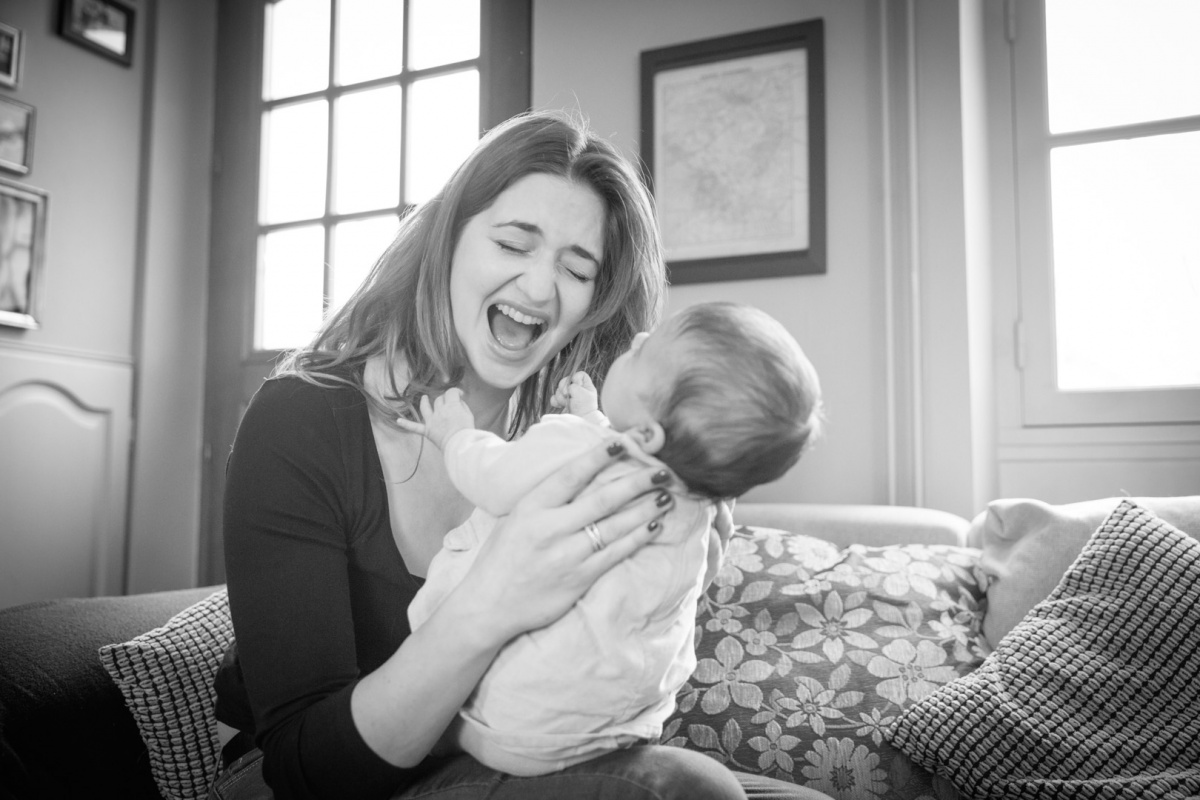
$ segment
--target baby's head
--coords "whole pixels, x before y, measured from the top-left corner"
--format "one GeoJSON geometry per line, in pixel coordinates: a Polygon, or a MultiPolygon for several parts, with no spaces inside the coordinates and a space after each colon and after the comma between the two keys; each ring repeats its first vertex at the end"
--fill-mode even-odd
{"type": "Polygon", "coordinates": [[[692,306],[675,315],[651,334],[639,333],[629,351],[615,360],[601,389],[601,407],[614,427],[630,434],[677,473],[691,491],[714,498],[738,497],[752,487],[777,479],[796,463],[807,443],[819,432],[821,417],[821,392],[816,372],[792,336],[774,318],[751,306],[728,302],[712,302],[692,306]]]}

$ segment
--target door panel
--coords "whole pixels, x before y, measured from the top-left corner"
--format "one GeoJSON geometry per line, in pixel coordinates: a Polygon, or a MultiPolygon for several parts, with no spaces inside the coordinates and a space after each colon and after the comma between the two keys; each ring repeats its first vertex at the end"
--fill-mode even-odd
{"type": "Polygon", "coordinates": [[[126,508],[130,446],[132,369],[128,364],[104,363],[36,353],[0,352],[0,442],[4,442],[0,455],[0,607],[44,599],[119,594],[123,593],[126,508]]]}

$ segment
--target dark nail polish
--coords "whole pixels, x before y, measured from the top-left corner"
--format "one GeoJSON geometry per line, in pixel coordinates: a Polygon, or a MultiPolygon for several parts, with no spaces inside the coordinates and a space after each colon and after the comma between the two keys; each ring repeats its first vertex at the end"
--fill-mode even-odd
{"type": "Polygon", "coordinates": [[[661,527],[661,522],[658,520],[653,520],[648,523],[647,527],[650,532],[657,532],[661,527]]]}
{"type": "Polygon", "coordinates": [[[607,453],[612,457],[616,457],[625,452],[625,446],[620,441],[615,441],[607,446],[607,453]]]}
{"type": "Polygon", "coordinates": [[[667,483],[671,480],[670,474],[665,470],[660,470],[651,477],[651,482],[656,485],[661,485],[667,483]]]}
{"type": "Polygon", "coordinates": [[[661,508],[666,506],[673,501],[669,492],[663,491],[656,496],[655,501],[656,505],[661,508]]]}

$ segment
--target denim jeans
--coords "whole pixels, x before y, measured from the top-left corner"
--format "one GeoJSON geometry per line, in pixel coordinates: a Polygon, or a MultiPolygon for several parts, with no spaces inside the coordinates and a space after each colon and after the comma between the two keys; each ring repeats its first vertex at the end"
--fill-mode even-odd
{"type": "MultiPolygon", "coordinates": [[[[674,747],[644,745],[617,751],[555,773],[534,777],[515,777],[496,772],[465,755],[449,760],[444,767],[393,796],[393,800],[741,800],[830,800],[827,795],[794,784],[748,774],[732,772],[706,755],[674,747]]],[[[252,750],[220,771],[209,793],[209,800],[272,800],[273,796],[262,777],[260,750],[252,750]]]]}

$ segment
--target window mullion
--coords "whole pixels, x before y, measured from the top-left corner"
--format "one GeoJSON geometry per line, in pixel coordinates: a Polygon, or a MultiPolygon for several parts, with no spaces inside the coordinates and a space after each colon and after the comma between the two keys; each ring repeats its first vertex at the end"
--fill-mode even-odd
{"type": "Polygon", "coordinates": [[[324,241],[322,305],[323,312],[328,309],[333,289],[332,260],[333,235],[332,230],[332,217],[334,210],[335,173],[336,133],[335,75],[338,56],[337,46],[338,36],[338,0],[330,0],[329,49],[329,61],[327,65],[327,83],[325,94],[328,107],[327,124],[326,181],[325,213],[323,223],[324,241]]]}

